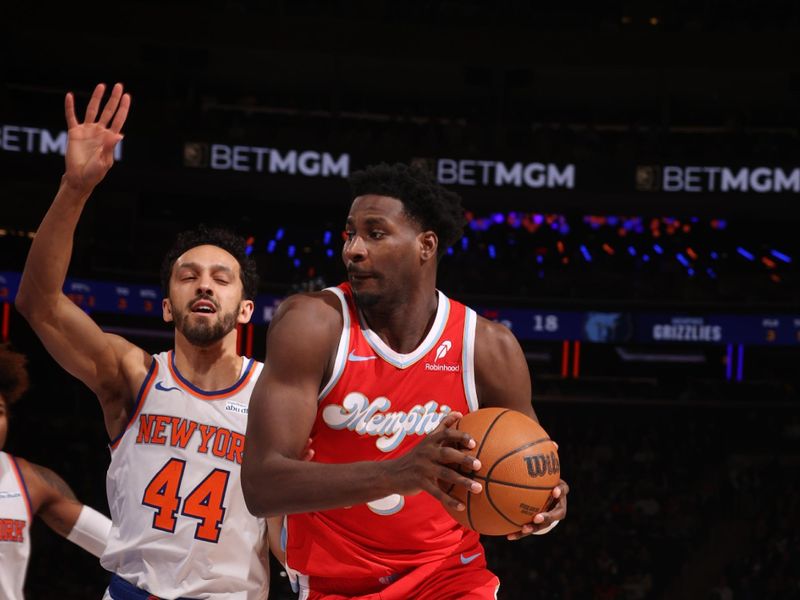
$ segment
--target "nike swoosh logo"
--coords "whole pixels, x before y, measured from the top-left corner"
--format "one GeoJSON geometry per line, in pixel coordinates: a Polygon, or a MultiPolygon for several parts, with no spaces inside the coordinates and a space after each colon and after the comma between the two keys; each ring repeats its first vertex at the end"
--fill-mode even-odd
{"type": "Polygon", "coordinates": [[[348,361],[356,362],[373,360],[377,359],[377,356],[364,356],[356,355],[352,350],[348,356],[348,361]]]}
{"type": "Polygon", "coordinates": [[[157,381],[154,387],[158,390],[166,392],[173,391],[179,391],[179,387],[165,387],[162,383],[161,381],[157,381]]]}
{"type": "Polygon", "coordinates": [[[480,552],[470,556],[466,556],[462,553],[460,557],[461,564],[466,565],[470,563],[476,559],[480,556],[480,552]]]}

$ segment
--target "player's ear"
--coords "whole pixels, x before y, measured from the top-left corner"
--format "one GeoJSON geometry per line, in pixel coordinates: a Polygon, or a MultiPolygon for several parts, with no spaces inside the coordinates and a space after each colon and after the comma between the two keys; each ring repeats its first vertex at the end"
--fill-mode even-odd
{"type": "Polygon", "coordinates": [[[254,309],[254,302],[251,300],[242,300],[240,304],[240,308],[239,315],[237,319],[237,323],[248,323],[252,316],[254,309]]]}
{"type": "Polygon", "coordinates": [[[420,258],[424,261],[436,258],[438,249],[438,237],[435,232],[431,230],[420,232],[418,238],[420,245],[420,258]]]}
{"type": "Polygon", "coordinates": [[[162,317],[165,322],[172,322],[173,318],[171,302],[167,297],[162,300],[162,317]]]}

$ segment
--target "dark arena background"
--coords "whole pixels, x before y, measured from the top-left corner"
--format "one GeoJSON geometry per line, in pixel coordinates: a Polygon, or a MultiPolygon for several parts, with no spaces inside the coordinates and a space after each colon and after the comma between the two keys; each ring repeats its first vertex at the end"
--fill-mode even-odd
{"type": "MultiPolygon", "coordinates": [[[[171,329],[161,322],[158,266],[175,233],[201,222],[228,225],[247,237],[263,278],[254,320],[240,332],[241,350],[264,360],[266,326],[278,301],[290,293],[336,284],[342,279],[341,235],[349,201],[346,174],[381,160],[420,163],[464,198],[469,225],[440,265],[440,289],[510,327],[523,345],[532,375],[534,406],[543,425],[560,445],[562,475],[571,485],[568,519],[550,535],[515,542],[485,537],[489,564],[501,578],[500,599],[778,599],[799,597],[800,403],[800,10],[795,2],[652,1],[546,5],[530,1],[296,1],[150,2],[125,0],[112,5],[6,3],[2,9],[0,83],[0,336],[29,357],[33,387],[14,408],[6,450],[52,468],[64,477],[83,501],[108,514],[104,478],[109,456],[100,407],[87,388],[57,367],[12,304],[27,251],[63,173],[65,91],[74,90],[81,116],[95,83],[123,81],[134,98],[117,164],[95,193],[78,227],[66,291],[104,327],[156,352],[171,346],[171,329]]],[[[27,581],[27,599],[100,599],[109,577],[95,559],[36,522],[27,581]]],[[[272,566],[271,599],[293,598],[277,564],[272,566]]]]}

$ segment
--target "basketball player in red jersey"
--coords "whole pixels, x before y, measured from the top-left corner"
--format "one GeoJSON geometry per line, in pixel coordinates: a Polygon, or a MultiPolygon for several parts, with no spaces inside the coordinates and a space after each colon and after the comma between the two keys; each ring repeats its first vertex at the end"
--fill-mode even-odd
{"type": "Polygon", "coordinates": [[[263,364],[238,354],[236,325],[249,322],[258,285],[255,264],[245,253],[245,241],[224,230],[204,228],[180,234],[162,263],[163,319],[175,324],[173,349],[153,355],[120,336],[106,333],[62,292],[76,228],[89,197],[111,168],[131,101],[121,84],[114,85],[104,105],[105,85],[95,87],[82,122],[76,116],[72,93],[65,98],[68,139],[62,181],[31,245],[15,303],[55,360],[94,392],[100,403],[111,442],[107,486],[112,528],[100,563],[113,574],[103,599],[203,598],[207,600],[261,600],[266,596],[268,579],[264,563],[265,523],[248,512],[242,495],[240,474],[250,394],[263,364]]]}
{"type": "MultiPolygon", "coordinates": [[[[285,514],[285,565],[298,585],[301,600],[356,598],[396,600],[495,599],[499,580],[488,570],[478,534],[455,523],[441,504],[464,509],[460,502],[442,491],[441,485],[455,484],[481,494],[480,484],[460,474],[454,467],[477,470],[481,465],[464,452],[476,444],[468,435],[453,428],[461,414],[489,405],[518,410],[534,418],[529,370],[518,342],[508,328],[477,316],[471,309],[448,298],[436,288],[437,262],[462,234],[464,219],[459,197],[441,187],[424,172],[399,164],[376,166],[350,176],[354,199],[347,220],[343,255],[349,282],[320,292],[290,296],[280,305],[267,333],[267,364],[252,396],[242,483],[249,509],[256,515],[285,514]],[[308,437],[314,438],[315,461],[305,462],[296,459],[308,437]]],[[[567,484],[563,481],[553,490],[554,508],[539,514],[510,539],[547,531],[566,515],[567,484]]]]}
{"type": "Polygon", "coordinates": [[[38,516],[54,531],[98,557],[103,553],[111,527],[111,521],[104,515],[81,503],[64,480],[51,470],[2,451],[4,447],[8,431],[9,407],[28,391],[28,378],[25,356],[5,346],[0,346],[0,598],[7,600],[22,600],[30,549],[30,530],[34,514],[38,516]]]}

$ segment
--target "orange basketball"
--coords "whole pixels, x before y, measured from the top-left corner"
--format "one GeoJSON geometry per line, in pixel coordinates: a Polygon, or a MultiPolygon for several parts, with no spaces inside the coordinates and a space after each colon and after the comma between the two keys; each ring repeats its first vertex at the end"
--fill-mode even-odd
{"type": "Polygon", "coordinates": [[[465,415],[457,425],[457,429],[468,432],[475,440],[476,446],[470,453],[481,461],[481,470],[468,474],[483,485],[482,493],[474,494],[459,486],[447,486],[448,493],[461,500],[466,507],[465,511],[448,510],[453,517],[465,526],[485,535],[506,535],[520,530],[524,524],[530,523],[535,515],[549,508],[552,490],[560,481],[560,464],[555,443],[549,437],[546,431],[535,421],[521,412],[500,408],[484,408],[465,415]]]}

